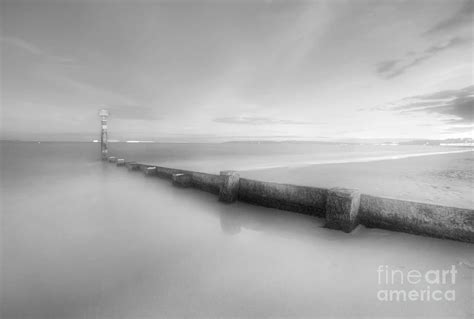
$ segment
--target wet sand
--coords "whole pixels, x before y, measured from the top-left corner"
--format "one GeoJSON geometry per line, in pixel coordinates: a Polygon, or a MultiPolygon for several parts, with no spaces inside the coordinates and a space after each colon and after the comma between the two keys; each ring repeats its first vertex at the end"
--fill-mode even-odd
{"type": "Polygon", "coordinates": [[[385,160],[355,163],[324,164],[297,167],[283,167],[270,169],[241,171],[241,175],[244,177],[267,181],[328,188],[335,187],[355,188],[366,194],[451,206],[474,209],[474,151],[465,153],[443,154],[389,160],[385,160]]]}
{"type": "Polygon", "coordinates": [[[216,196],[196,190],[173,188],[169,181],[151,177],[98,161],[95,146],[62,144],[38,145],[1,145],[1,172],[2,216],[1,242],[2,302],[1,319],[20,318],[48,319],[111,318],[312,318],[316,317],[357,318],[423,317],[427,318],[466,317],[471,310],[473,271],[465,265],[474,264],[472,244],[423,237],[362,227],[350,234],[325,229],[323,220],[302,215],[239,203],[229,205],[218,203],[216,196]],[[380,265],[389,265],[398,269],[444,269],[457,265],[456,301],[428,302],[380,302],[375,295],[381,287],[377,282],[377,270],[380,265]]]}

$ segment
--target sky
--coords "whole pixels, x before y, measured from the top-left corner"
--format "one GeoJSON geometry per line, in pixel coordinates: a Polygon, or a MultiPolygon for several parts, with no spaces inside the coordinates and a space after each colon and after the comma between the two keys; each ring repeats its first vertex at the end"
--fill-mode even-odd
{"type": "Polygon", "coordinates": [[[1,86],[1,138],[27,140],[64,140],[87,141],[98,138],[100,129],[98,109],[109,109],[109,137],[122,140],[191,141],[212,141],[258,139],[331,140],[385,138],[389,139],[428,138],[432,139],[473,137],[474,80],[473,75],[473,32],[474,0],[306,1],[91,1],[0,0],[1,86]]]}

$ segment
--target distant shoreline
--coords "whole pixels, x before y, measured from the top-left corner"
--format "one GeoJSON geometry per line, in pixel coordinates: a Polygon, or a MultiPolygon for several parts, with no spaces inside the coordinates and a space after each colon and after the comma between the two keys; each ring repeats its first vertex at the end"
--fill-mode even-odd
{"type": "MultiPolygon", "coordinates": [[[[333,145],[362,145],[385,146],[426,146],[431,147],[435,146],[448,147],[474,148],[474,141],[464,142],[460,141],[456,142],[447,142],[444,140],[427,140],[427,142],[419,143],[412,143],[404,141],[397,143],[382,143],[374,141],[329,141],[311,140],[305,141],[301,140],[277,140],[273,141],[269,140],[257,141],[252,140],[244,141],[190,141],[142,140],[108,140],[108,143],[113,144],[224,144],[255,144],[259,145],[272,144],[286,144],[301,145],[310,144],[333,145]]],[[[0,139],[0,142],[11,143],[81,143],[86,143],[97,144],[101,142],[99,140],[79,141],[57,140],[24,140],[4,139],[0,139]]]]}

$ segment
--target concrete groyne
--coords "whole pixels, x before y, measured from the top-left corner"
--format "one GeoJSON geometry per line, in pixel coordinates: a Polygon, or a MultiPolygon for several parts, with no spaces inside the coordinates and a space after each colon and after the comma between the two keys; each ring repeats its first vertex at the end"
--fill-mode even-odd
{"type": "Polygon", "coordinates": [[[231,203],[237,200],[256,205],[305,214],[325,219],[327,228],[340,230],[349,233],[360,224],[371,227],[403,232],[414,234],[474,243],[474,210],[380,197],[364,194],[360,194],[357,190],[340,188],[327,189],[314,187],[274,183],[242,178],[235,171],[223,171],[219,175],[143,164],[133,162],[117,161],[117,157],[108,157],[108,162],[127,167],[131,171],[142,171],[148,176],[154,176],[172,180],[173,185],[180,187],[191,187],[217,195],[222,202],[231,203]]]}
{"type": "Polygon", "coordinates": [[[319,217],[324,217],[328,191],[324,189],[312,187],[266,182],[241,178],[238,196],[239,200],[250,203],[267,207],[296,212],[319,217]]]}
{"type": "Polygon", "coordinates": [[[359,211],[360,219],[361,224],[372,227],[423,235],[440,238],[452,239],[462,241],[474,243],[474,210],[423,203],[372,196],[363,194],[361,200],[359,211]]]}
{"type": "MultiPolygon", "coordinates": [[[[185,176],[189,176],[189,185],[181,185],[187,187],[192,187],[215,194],[219,194],[223,180],[221,176],[219,175],[210,174],[198,172],[183,170],[143,164],[137,164],[140,170],[144,172],[148,175],[155,175],[163,178],[167,178],[173,180],[173,175],[181,174],[183,180],[188,178],[185,176]],[[150,173],[149,169],[153,169],[150,173]]],[[[179,187],[180,183],[178,182],[174,184],[179,187]]]]}

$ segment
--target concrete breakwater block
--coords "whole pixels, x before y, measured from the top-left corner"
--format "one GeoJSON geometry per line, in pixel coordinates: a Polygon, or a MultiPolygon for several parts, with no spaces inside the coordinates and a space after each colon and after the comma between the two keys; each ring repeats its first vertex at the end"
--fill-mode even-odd
{"type": "Polygon", "coordinates": [[[144,170],[145,175],[150,176],[156,175],[157,170],[156,167],[147,167],[145,171],[144,170]]]}
{"type": "Polygon", "coordinates": [[[118,166],[124,166],[125,164],[125,159],[117,159],[116,164],[118,166]]]}
{"type": "Polygon", "coordinates": [[[117,159],[117,158],[113,156],[109,156],[111,157],[108,157],[108,162],[113,163],[115,163],[117,159]]]}
{"type": "Polygon", "coordinates": [[[351,232],[359,223],[359,217],[360,195],[359,191],[354,189],[334,188],[328,190],[328,195],[326,205],[326,222],[325,227],[332,229],[341,230],[347,233],[351,232]]]}
{"type": "Polygon", "coordinates": [[[176,174],[172,174],[172,182],[174,186],[181,187],[188,187],[192,186],[192,177],[190,174],[178,173],[174,173],[176,174]]]}
{"type": "Polygon", "coordinates": [[[361,218],[360,223],[369,227],[373,227],[439,238],[451,239],[466,242],[474,243],[474,210],[470,209],[444,206],[426,203],[416,202],[390,198],[386,198],[361,194],[360,213],[361,218]]]}
{"type": "Polygon", "coordinates": [[[125,165],[126,168],[131,171],[134,170],[138,170],[139,168],[139,167],[138,163],[134,162],[126,162],[125,165]]]}
{"type": "Polygon", "coordinates": [[[148,168],[148,167],[152,167],[152,166],[145,164],[139,164],[139,170],[143,172],[143,173],[147,173],[146,172],[148,168]]]}
{"type": "Polygon", "coordinates": [[[233,171],[221,171],[220,174],[223,178],[223,182],[220,188],[219,193],[219,201],[230,203],[237,201],[238,196],[240,181],[240,176],[237,172],[233,171]]]}
{"type": "Polygon", "coordinates": [[[296,212],[312,216],[325,217],[327,197],[328,190],[320,188],[270,182],[266,182],[248,179],[240,177],[238,195],[238,200],[249,203],[261,206],[296,212]]]}

